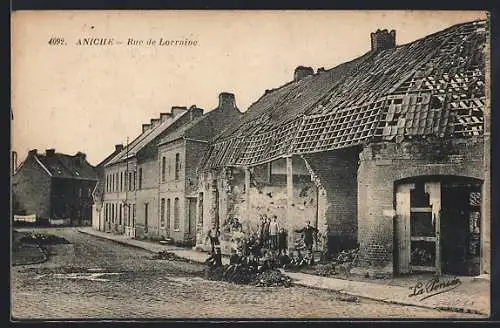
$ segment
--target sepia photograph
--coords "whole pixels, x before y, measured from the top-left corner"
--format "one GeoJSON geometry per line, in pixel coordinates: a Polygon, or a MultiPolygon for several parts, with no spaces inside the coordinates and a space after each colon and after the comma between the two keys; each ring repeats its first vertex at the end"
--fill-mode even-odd
{"type": "Polygon", "coordinates": [[[491,274],[490,21],[486,11],[344,10],[249,10],[39,11],[19,10],[11,13],[11,106],[10,321],[132,320],[254,319],[426,319],[483,320],[490,317],[490,278],[491,274]]]}

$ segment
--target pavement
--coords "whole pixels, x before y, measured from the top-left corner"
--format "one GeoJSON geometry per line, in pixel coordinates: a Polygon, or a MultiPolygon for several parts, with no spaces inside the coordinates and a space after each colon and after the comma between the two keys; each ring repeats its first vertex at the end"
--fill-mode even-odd
{"type": "MultiPolygon", "coordinates": [[[[489,318],[490,312],[490,298],[488,277],[479,279],[472,277],[459,277],[460,282],[443,290],[448,291],[436,294],[437,290],[428,293],[423,290],[422,295],[411,295],[415,289],[407,286],[394,286],[377,283],[331,278],[296,272],[287,272],[285,273],[293,280],[296,285],[315,289],[339,292],[344,294],[388,303],[447,311],[479,314],[489,318]],[[425,295],[430,297],[424,299],[425,295]]],[[[85,227],[76,229],[82,233],[109,240],[125,245],[142,249],[154,253],[165,250],[176,254],[177,256],[201,263],[207,259],[208,255],[204,252],[146,241],[135,240],[121,235],[96,231],[89,227],[85,227]]],[[[227,256],[222,258],[223,265],[229,263],[227,256]]],[[[440,278],[440,282],[452,281],[448,279],[440,278]]]]}

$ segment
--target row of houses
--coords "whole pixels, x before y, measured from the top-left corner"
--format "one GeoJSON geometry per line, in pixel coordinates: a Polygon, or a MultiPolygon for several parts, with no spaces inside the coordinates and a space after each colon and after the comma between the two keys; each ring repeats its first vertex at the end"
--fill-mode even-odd
{"type": "Polygon", "coordinates": [[[125,146],[117,145],[115,152],[98,165],[100,177],[94,211],[96,228],[137,238],[171,238],[208,249],[206,233],[214,225],[220,227],[223,253],[231,251],[232,219],[238,218],[245,234],[257,232],[260,215],[277,216],[280,225],[288,229],[288,245],[292,248],[298,236],[294,231],[308,220],[319,229],[318,248],[332,252],[355,247],[360,248],[357,266],[390,275],[425,271],[473,276],[490,270],[490,167],[489,111],[486,70],[488,25],[486,21],[475,21],[454,26],[410,43],[396,46],[396,31],[379,30],[371,34],[371,49],[361,57],[329,69],[298,66],[290,83],[267,91],[242,114],[236,106],[234,94],[220,93],[218,108],[207,112],[197,107],[176,107],[143,125],[141,134],[125,146]]]}

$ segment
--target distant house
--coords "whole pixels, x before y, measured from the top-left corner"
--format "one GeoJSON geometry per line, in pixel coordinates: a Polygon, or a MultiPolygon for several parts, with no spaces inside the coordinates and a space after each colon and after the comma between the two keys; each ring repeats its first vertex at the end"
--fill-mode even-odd
{"type": "Polygon", "coordinates": [[[36,215],[38,220],[45,220],[53,224],[82,225],[90,225],[92,213],[92,193],[96,185],[98,178],[93,166],[87,162],[85,153],[78,152],[74,156],[55,152],[55,149],[47,149],[45,154],[38,153],[36,149],[32,149],[28,154],[26,159],[17,169],[13,177],[13,194],[18,204],[21,214],[36,215]]]}

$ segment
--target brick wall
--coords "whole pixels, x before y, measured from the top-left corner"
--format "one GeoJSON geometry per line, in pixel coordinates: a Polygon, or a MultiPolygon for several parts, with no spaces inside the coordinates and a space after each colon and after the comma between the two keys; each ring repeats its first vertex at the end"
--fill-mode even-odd
{"type": "Polygon", "coordinates": [[[15,174],[12,181],[13,185],[12,188],[17,200],[19,201],[20,208],[25,210],[27,214],[37,214],[37,217],[48,219],[50,218],[51,210],[50,204],[51,198],[51,178],[37,162],[30,156],[25,161],[21,168],[15,174]]]}
{"type": "Polygon", "coordinates": [[[358,171],[358,239],[361,245],[360,258],[360,265],[366,267],[374,267],[389,273],[393,273],[393,217],[387,214],[394,209],[394,187],[398,180],[420,176],[434,176],[451,175],[483,179],[483,149],[482,138],[464,140],[449,140],[443,139],[418,141],[399,143],[374,143],[365,147],[360,155],[360,165],[358,171]]]}

